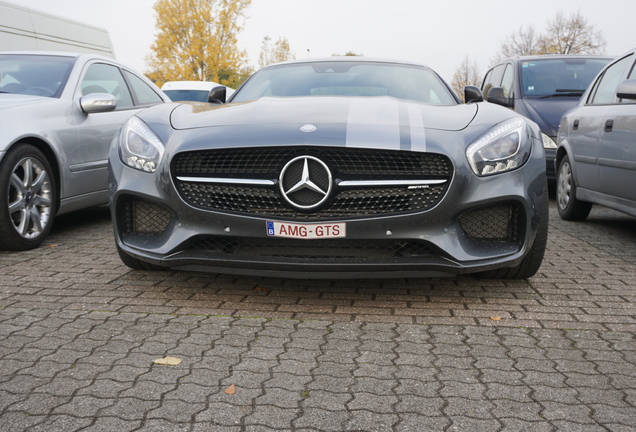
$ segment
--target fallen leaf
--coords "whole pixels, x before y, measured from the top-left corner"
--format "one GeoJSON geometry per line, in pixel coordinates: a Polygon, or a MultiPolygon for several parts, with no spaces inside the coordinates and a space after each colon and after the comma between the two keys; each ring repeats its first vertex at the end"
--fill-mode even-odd
{"type": "Polygon", "coordinates": [[[56,244],[52,244],[48,246],[52,248],[58,247],[58,245],[56,244]]]}
{"type": "Polygon", "coordinates": [[[225,394],[232,395],[236,393],[236,388],[234,384],[233,384],[224,390],[225,394]]]}
{"type": "Polygon", "coordinates": [[[258,286],[254,288],[254,290],[259,291],[270,291],[268,290],[270,289],[263,287],[258,286]]]}
{"type": "Polygon", "coordinates": [[[495,317],[491,317],[491,320],[496,321],[501,321],[502,319],[502,317],[498,317],[499,316],[495,317]]]}
{"type": "Polygon", "coordinates": [[[160,365],[177,365],[181,363],[181,359],[174,357],[164,357],[166,358],[162,358],[154,360],[154,363],[160,365]]]}

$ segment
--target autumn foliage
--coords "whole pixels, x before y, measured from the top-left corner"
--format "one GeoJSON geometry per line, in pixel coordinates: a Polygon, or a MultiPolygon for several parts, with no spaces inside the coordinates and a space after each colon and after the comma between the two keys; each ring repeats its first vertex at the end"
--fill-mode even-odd
{"type": "Polygon", "coordinates": [[[157,33],[155,41],[151,47],[152,54],[145,58],[150,71],[148,75],[159,85],[167,81],[189,80],[206,81],[214,81],[234,88],[249,73],[246,52],[238,49],[237,42],[237,35],[242,29],[246,11],[253,0],[157,0],[153,7],[156,13],[156,25],[157,33]]]}

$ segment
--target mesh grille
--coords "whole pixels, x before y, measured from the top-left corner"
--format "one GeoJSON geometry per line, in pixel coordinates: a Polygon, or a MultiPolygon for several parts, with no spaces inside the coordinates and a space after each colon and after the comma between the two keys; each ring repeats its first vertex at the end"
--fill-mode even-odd
{"type": "Polygon", "coordinates": [[[264,174],[277,174],[288,160],[301,155],[313,155],[322,159],[336,171],[343,175],[361,175],[376,176],[380,175],[399,176],[407,175],[446,178],[450,177],[452,168],[449,160],[440,154],[341,148],[287,147],[285,148],[208,150],[179,153],[173,158],[172,171],[179,176],[218,176],[227,175],[244,176],[264,174]]]}
{"type": "Polygon", "coordinates": [[[279,239],[271,238],[264,239],[252,238],[219,237],[211,236],[200,238],[190,246],[189,251],[215,255],[220,258],[224,255],[234,258],[266,257],[270,261],[283,260],[289,263],[289,260],[318,262],[322,260],[331,262],[345,260],[349,262],[362,262],[366,260],[391,260],[391,262],[401,262],[435,255],[433,250],[426,242],[382,240],[346,240],[342,239],[314,240],[279,239]]]}
{"type": "Polygon", "coordinates": [[[518,205],[510,203],[505,203],[491,207],[483,208],[470,211],[462,215],[459,220],[461,226],[469,238],[473,240],[484,241],[499,241],[520,242],[523,232],[523,221],[522,212],[518,205]]]}
{"type": "MultiPolygon", "coordinates": [[[[448,158],[440,154],[361,149],[317,147],[284,147],[282,148],[210,150],[180,153],[173,158],[172,167],[173,178],[179,192],[188,203],[204,209],[293,219],[310,220],[329,218],[343,218],[398,214],[425,210],[435,205],[443,196],[449,183],[412,189],[405,187],[367,187],[334,189],[333,198],[321,208],[311,213],[299,212],[290,206],[281,195],[277,186],[248,186],[191,182],[180,182],[176,176],[224,178],[259,179],[268,180],[277,179],[285,164],[297,156],[306,155],[317,157],[330,167],[333,177],[343,180],[374,180],[378,181],[401,180],[451,180],[452,166],[448,158]]],[[[307,199],[316,202],[315,196],[307,199]]]]}
{"type": "Polygon", "coordinates": [[[321,210],[309,214],[299,212],[287,207],[285,201],[276,190],[254,187],[244,187],[201,183],[183,182],[180,186],[181,192],[188,202],[196,206],[207,209],[293,219],[312,220],[330,218],[361,217],[373,215],[381,215],[421,211],[431,207],[440,199],[446,189],[445,185],[431,186],[425,189],[385,188],[346,190],[338,194],[331,203],[321,210]]]}
{"type": "Polygon", "coordinates": [[[148,235],[158,235],[164,232],[167,228],[172,218],[172,214],[169,210],[162,206],[151,202],[128,197],[123,203],[123,234],[148,235]]]}

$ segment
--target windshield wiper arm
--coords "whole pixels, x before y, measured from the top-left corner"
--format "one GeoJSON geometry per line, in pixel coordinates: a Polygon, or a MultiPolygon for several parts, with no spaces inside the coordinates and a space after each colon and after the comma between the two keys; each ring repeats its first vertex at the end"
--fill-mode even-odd
{"type": "Polygon", "coordinates": [[[556,88],[555,93],[539,97],[539,99],[551,98],[552,97],[574,96],[581,96],[584,92],[586,90],[574,89],[557,89],[556,88]]]}

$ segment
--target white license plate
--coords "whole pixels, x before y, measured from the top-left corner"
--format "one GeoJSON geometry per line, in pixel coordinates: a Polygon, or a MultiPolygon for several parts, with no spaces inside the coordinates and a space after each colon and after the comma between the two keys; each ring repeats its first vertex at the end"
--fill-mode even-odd
{"type": "Polygon", "coordinates": [[[305,224],[295,224],[293,223],[266,221],[267,231],[267,235],[271,236],[302,239],[315,239],[342,238],[346,237],[346,223],[305,224]]]}

